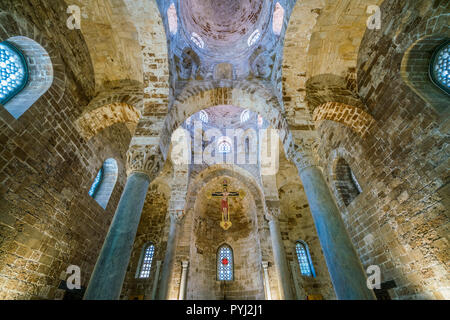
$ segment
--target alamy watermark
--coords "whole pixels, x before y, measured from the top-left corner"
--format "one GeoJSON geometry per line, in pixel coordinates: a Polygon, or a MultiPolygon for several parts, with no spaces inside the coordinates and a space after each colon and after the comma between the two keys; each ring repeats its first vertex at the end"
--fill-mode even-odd
{"type": "Polygon", "coordinates": [[[256,165],[260,163],[261,175],[273,175],[278,172],[279,164],[279,146],[280,138],[279,131],[275,129],[262,129],[258,130],[251,128],[244,131],[243,129],[226,129],[226,135],[221,130],[213,128],[203,131],[202,121],[195,121],[191,131],[180,127],[173,134],[171,139],[172,147],[171,159],[175,165],[204,164],[208,165],[221,164],[256,165]]]}
{"type": "Polygon", "coordinates": [[[80,290],[81,288],[81,270],[79,266],[74,265],[70,265],[67,269],[65,273],[69,275],[66,281],[66,285],[69,290],[80,290]]]}

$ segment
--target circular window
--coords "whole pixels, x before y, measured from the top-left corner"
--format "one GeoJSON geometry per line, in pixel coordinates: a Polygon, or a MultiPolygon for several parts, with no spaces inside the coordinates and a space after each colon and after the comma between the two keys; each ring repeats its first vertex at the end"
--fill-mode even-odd
{"type": "Polygon", "coordinates": [[[433,55],[430,66],[430,75],[433,82],[439,87],[449,94],[450,94],[450,40],[442,45],[437,49],[433,55]]]}
{"type": "Polygon", "coordinates": [[[26,85],[28,78],[28,72],[26,63],[23,54],[11,44],[7,42],[2,42],[0,45],[0,101],[3,105],[20,92],[26,85]]]}

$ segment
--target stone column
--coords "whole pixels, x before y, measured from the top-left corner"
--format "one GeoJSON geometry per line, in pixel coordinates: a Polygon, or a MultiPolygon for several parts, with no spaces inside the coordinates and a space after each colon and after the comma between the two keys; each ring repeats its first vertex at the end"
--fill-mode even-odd
{"type": "Polygon", "coordinates": [[[268,271],[268,265],[269,265],[268,261],[262,261],[263,273],[264,279],[264,283],[266,295],[266,300],[272,300],[270,286],[268,271]]]}
{"type": "Polygon", "coordinates": [[[338,299],[349,300],[370,300],[375,299],[373,291],[368,289],[366,281],[366,274],[350,239],[340,213],[320,168],[316,166],[310,152],[303,155],[299,153],[300,159],[293,159],[297,166],[304,189],[306,194],[327,265],[336,294],[338,299]]]}
{"type": "Polygon", "coordinates": [[[288,267],[283,243],[282,240],[278,219],[280,215],[279,201],[266,201],[267,213],[266,217],[269,221],[270,232],[272,243],[274,258],[275,265],[277,270],[280,295],[280,300],[293,300],[293,296],[292,293],[288,267]]]}
{"type": "Polygon", "coordinates": [[[156,296],[157,289],[159,280],[160,270],[162,262],[163,261],[158,260],[156,263],[156,267],[155,276],[153,283],[151,295],[151,300],[155,300],[156,296]]]}
{"type": "Polygon", "coordinates": [[[170,278],[172,274],[173,266],[173,262],[175,254],[175,250],[177,234],[178,227],[181,223],[184,213],[182,210],[170,210],[170,227],[166,249],[166,251],[162,269],[161,279],[159,287],[158,296],[158,300],[164,300],[168,299],[168,287],[170,282],[170,278]]]}
{"type": "Polygon", "coordinates": [[[182,261],[182,270],[180,287],[179,296],[179,300],[183,300],[185,299],[185,295],[187,282],[187,272],[189,264],[189,261],[182,261]]]}
{"type": "Polygon", "coordinates": [[[89,300],[112,300],[119,299],[128,264],[145,200],[148,188],[150,183],[158,173],[162,165],[162,158],[158,148],[142,147],[130,149],[127,154],[127,174],[128,178],[123,192],[107,235],[105,240],[85,294],[84,299],[89,300]]]}

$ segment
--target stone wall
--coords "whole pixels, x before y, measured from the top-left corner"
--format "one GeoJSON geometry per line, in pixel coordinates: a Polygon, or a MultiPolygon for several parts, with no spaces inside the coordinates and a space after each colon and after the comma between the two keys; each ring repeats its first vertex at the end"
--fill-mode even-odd
{"type": "Polygon", "coordinates": [[[37,42],[48,52],[53,64],[54,74],[53,84],[48,91],[17,120],[0,105],[0,299],[59,299],[65,293],[57,288],[69,264],[81,266],[82,286],[86,287],[122,191],[125,180],[124,163],[126,150],[131,139],[130,132],[124,124],[117,124],[101,131],[88,142],[81,137],[74,126],[74,121],[88,104],[94,92],[93,70],[88,50],[80,32],[67,30],[67,6],[61,1],[0,1],[0,41],[16,36],[25,36],[37,42]],[[87,193],[102,164],[108,158],[116,158],[119,168],[119,179],[105,211],[87,193]]]}
{"type": "Polygon", "coordinates": [[[449,204],[448,169],[449,165],[447,141],[449,124],[448,111],[443,113],[419,97],[403,80],[400,69],[405,52],[419,39],[437,34],[448,34],[448,17],[449,3],[444,1],[397,1],[385,0],[382,6],[382,30],[367,30],[359,51],[357,73],[358,93],[376,122],[363,139],[348,128],[335,122],[323,121],[319,127],[320,144],[319,153],[329,183],[333,190],[354,245],[365,268],[371,265],[381,266],[382,282],[394,280],[397,288],[389,290],[391,297],[398,299],[449,299],[448,280],[448,212],[449,204]],[[346,207],[334,186],[333,175],[333,165],[340,157],[346,160],[364,190],[346,207]]]}

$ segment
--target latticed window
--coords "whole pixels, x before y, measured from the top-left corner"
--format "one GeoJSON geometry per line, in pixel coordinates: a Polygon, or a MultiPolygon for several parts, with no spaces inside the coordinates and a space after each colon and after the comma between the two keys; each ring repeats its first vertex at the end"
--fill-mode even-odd
{"type": "Polygon", "coordinates": [[[139,278],[149,278],[154,254],[155,248],[153,244],[148,244],[144,249],[139,275],[139,278]]]}
{"type": "Polygon", "coordinates": [[[89,191],[89,195],[92,197],[95,197],[99,189],[103,179],[104,172],[104,168],[102,167],[99,171],[89,191]]]}
{"type": "Polygon", "coordinates": [[[248,45],[249,47],[253,45],[260,39],[261,35],[259,31],[260,30],[255,30],[250,36],[248,39],[248,45]]]}
{"type": "Polygon", "coordinates": [[[312,264],[307,247],[305,243],[301,241],[296,242],[296,252],[300,269],[302,275],[306,276],[313,277],[315,276],[312,264]]]}
{"type": "Polygon", "coordinates": [[[209,119],[209,117],[207,113],[205,112],[207,111],[201,110],[199,114],[199,117],[202,122],[207,123],[208,123],[209,119]]]}
{"type": "Polygon", "coordinates": [[[250,117],[250,110],[247,109],[245,110],[241,113],[241,123],[244,123],[248,121],[250,117]]]}
{"type": "Polygon", "coordinates": [[[13,45],[8,42],[2,42],[0,45],[0,103],[4,105],[22,90],[26,86],[28,79],[28,68],[23,54],[13,45]]]}
{"type": "Polygon", "coordinates": [[[434,83],[442,89],[448,93],[450,93],[450,42],[446,42],[446,43],[440,46],[435,52],[431,61],[430,70],[430,75],[434,83]]]}
{"type": "Polygon", "coordinates": [[[217,255],[217,279],[220,281],[232,281],[234,277],[233,272],[233,252],[231,247],[227,245],[224,245],[219,248],[217,255]]]}

